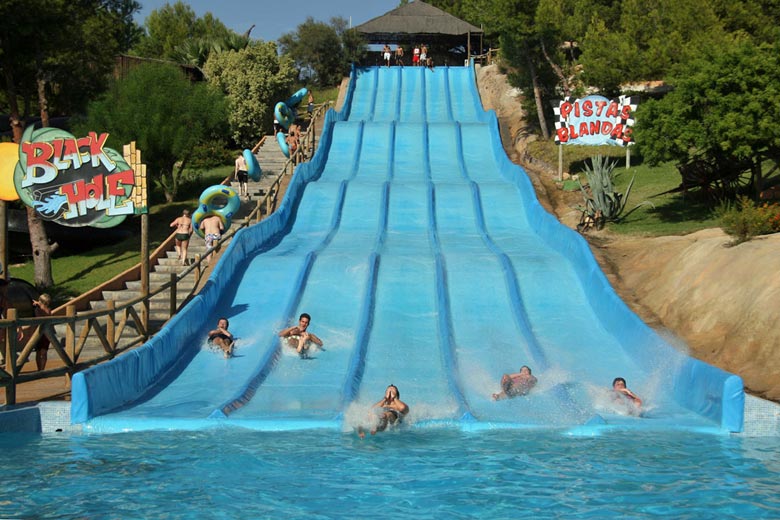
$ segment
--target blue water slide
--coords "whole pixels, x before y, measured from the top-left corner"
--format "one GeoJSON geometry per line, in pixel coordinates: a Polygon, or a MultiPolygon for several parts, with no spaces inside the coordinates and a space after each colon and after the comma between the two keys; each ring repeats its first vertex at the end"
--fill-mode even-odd
{"type": "Polygon", "coordinates": [[[278,210],[263,222],[237,233],[201,292],[147,344],[114,360],[73,376],[72,420],[98,432],[153,428],[206,428],[228,424],[255,429],[351,428],[392,382],[412,408],[407,423],[413,427],[504,428],[561,428],[589,434],[611,428],[741,431],[744,396],[741,379],[680,353],[639,319],[614,293],[583,239],[543,210],[524,171],[509,161],[501,144],[496,115],[482,109],[472,67],[354,68],[341,112],[327,112],[319,149],[309,163],[298,166],[278,210]],[[312,314],[311,330],[325,340],[325,347],[303,360],[276,336],[303,312],[312,314]],[[501,374],[516,371],[524,364],[532,367],[540,382],[527,397],[493,402],[501,374]],[[615,408],[608,389],[614,376],[623,376],[646,401],[642,418],[615,408]],[[237,340],[236,357],[227,360],[206,345],[205,335],[220,316],[228,317],[237,340]]]}

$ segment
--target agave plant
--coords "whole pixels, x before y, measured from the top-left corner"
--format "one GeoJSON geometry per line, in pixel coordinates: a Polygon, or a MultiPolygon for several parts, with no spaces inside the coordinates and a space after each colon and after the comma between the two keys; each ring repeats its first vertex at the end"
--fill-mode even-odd
{"type": "Polygon", "coordinates": [[[623,218],[642,205],[651,203],[645,200],[623,215],[631,189],[635,180],[635,176],[633,176],[626,189],[625,193],[616,192],[614,186],[616,161],[611,162],[600,155],[591,157],[591,164],[584,167],[584,172],[587,178],[588,189],[580,183],[580,187],[584,197],[585,205],[578,208],[582,213],[582,219],[578,230],[583,231],[591,227],[601,230],[608,221],[616,222],[623,218]]]}

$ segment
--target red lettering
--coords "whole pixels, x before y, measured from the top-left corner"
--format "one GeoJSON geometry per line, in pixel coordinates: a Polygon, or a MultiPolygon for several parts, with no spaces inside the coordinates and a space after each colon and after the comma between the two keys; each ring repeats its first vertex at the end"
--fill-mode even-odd
{"type": "Polygon", "coordinates": [[[26,142],[22,144],[22,151],[26,156],[26,161],[27,165],[25,175],[21,184],[22,187],[28,187],[34,184],[41,184],[49,182],[56,178],[57,172],[57,168],[48,160],[53,157],[54,149],[50,143],[42,142],[31,143],[26,142]]]}
{"type": "Polygon", "coordinates": [[[580,137],[577,133],[573,126],[572,127],[568,127],[569,129],[569,131],[570,139],[575,140],[580,137]]]}
{"type": "Polygon", "coordinates": [[[602,125],[601,130],[602,135],[610,135],[612,131],[613,127],[613,123],[612,123],[608,121],[603,121],[602,125]]]}
{"type": "Polygon", "coordinates": [[[107,133],[100,134],[99,136],[94,132],[89,132],[89,149],[92,160],[92,166],[95,167],[101,162],[109,172],[116,168],[115,164],[104,152],[103,148],[108,137],[107,133]]]}
{"type": "Polygon", "coordinates": [[[633,129],[631,127],[627,126],[626,126],[623,131],[621,139],[626,143],[630,143],[632,140],[632,133],[633,129]]]}
{"type": "Polygon", "coordinates": [[[610,134],[610,136],[614,139],[619,139],[620,137],[623,133],[623,126],[622,124],[618,124],[614,126],[614,128],[610,134]]]}
{"type": "Polygon", "coordinates": [[[596,113],[596,115],[600,117],[604,108],[607,104],[607,103],[608,102],[599,100],[595,103],[597,108],[596,113]]]}
{"type": "Polygon", "coordinates": [[[590,122],[589,134],[592,135],[598,135],[600,132],[601,123],[600,119],[595,121],[590,122]]]}
{"type": "Polygon", "coordinates": [[[585,100],[583,103],[583,114],[585,117],[589,117],[593,115],[593,104],[591,100],[585,100]]]}
{"type": "Polygon", "coordinates": [[[562,143],[568,142],[569,138],[568,128],[566,127],[560,127],[562,128],[558,128],[556,132],[559,142],[562,143]]]}
{"type": "Polygon", "coordinates": [[[561,103],[559,111],[560,111],[560,115],[563,120],[567,119],[572,110],[572,105],[570,102],[566,101],[562,103],[561,103]]]}
{"type": "Polygon", "coordinates": [[[109,196],[129,196],[129,193],[134,185],[134,173],[132,169],[131,169],[111,174],[107,176],[107,191],[109,196]],[[127,184],[132,187],[130,189],[126,188],[127,184]]]}
{"type": "Polygon", "coordinates": [[[608,108],[606,112],[605,117],[609,118],[610,117],[617,117],[619,113],[619,108],[617,103],[613,101],[614,102],[610,102],[608,108]]]}
{"type": "Polygon", "coordinates": [[[631,106],[629,105],[624,105],[621,110],[621,114],[620,117],[625,120],[629,119],[630,118],[631,110],[631,106]]]}
{"type": "Polygon", "coordinates": [[[100,174],[93,177],[92,182],[84,184],[84,195],[85,199],[92,199],[98,201],[102,199],[104,190],[103,176],[104,175],[100,174]]]}
{"type": "Polygon", "coordinates": [[[579,126],[579,132],[580,136],[585,136],[589,135],[588,123],[586,122],[581,122],[579,126]]]}

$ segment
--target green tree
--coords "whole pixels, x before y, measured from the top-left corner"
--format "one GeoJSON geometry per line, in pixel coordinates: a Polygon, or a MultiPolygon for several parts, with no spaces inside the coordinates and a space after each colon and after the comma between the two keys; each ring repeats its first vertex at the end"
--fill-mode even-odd
{"type": "Polygon", "coordinates": [[[216,87],[226,95],[230,108],[229,121],[232,138],[241,146],[251,147],[271,128],[273,117],[273,108],[276,102],[286,99],[291,92],[297,74],[290,58],[278,55],[275,42],[253,42],[243,49],[211,54],[204,67],[208,82],[216,87]]]}
{"type": "Polygon", "coordinates": [[[329,86],[338,84],[346,72],[347,61],[342,42],[336,29],[340,24],[332,21],[330,25],[316,21],[309,16],[304,23],[300,24],[294,32],[284,34],[278,40],[282,53],[288,56],[294,61],[300,72],[301,79],[308,80],[319,86],[329,86]]]}
{"type": "Polygon", "coordinates": [[[172,60],[176,60],[177,48],[188,41],[200,39],[209,42],[213,40],[222,40],[228,38],[233,32],[209,12],[199,19],[191,7],[179,0],[172,5],[167,3],[162,7],[151,12],[145,20],[146,33],[134,50],[141,56],[146,57],[172,60]]]}
{"type": "Polygon", "coordinates": [[[123,144],[134,141],[142,152],[142,159],[146,163],[149,177],[169,202],[175,200],[182,172],[191,156],[194,147],[220,134],[225,129],[226,107],[224,96],[219,92],[205,83],[191,83],[178,67],[160,64],[144,64],[132,69],[124,80],[115,82],[101,99],[90,104],[86,119],[78,125],[81,132],[98,129],[110,132],[111,145],[119,150],[123,144]]]}
{"type": "MultiPolygon", "coordinates": [[[[8,113],[15,142],[20,142],[23,130],[23,119],[37,110],[43,126],[49,126],[49,113],[72,114],[81,111],[91,97],[104,90],[117,51],[122,49],[120,38],[132,24],[132,15],[138,4],[121,0],[83,0],[76,2],[61,0],[7,0],[0,4],[0,70],[2,74],[3,112],[8,113]]],[[[53,285],[50,257],[58,244],[50,244],[41,220],[33,209],[27,208],[28,224],[35,268],[35,284],[41,289],[53,285]]]]}
{"type": "Polygon", "coordinates": [[[638,110],[635,135],[643,156],[650,164],[673,160],[682,165],[697,161],[704,161],[723,172],[730,172],[741,165],[751,173],[757,190],[761,190],[762,166],[767,160],[776,167],[780,161],[780,43],[757,45],[750,41],[734,41],[727,44],[711,47],[696,59],[677,67],[670,81],[674,89],[662,99],[641,104],[638,110]]]}

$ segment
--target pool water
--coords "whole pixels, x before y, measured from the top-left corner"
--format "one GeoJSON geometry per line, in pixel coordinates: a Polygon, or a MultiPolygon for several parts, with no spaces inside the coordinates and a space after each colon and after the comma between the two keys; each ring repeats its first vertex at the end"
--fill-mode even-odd
{"type": "Polygon", "coordinates": [[[677,432],[612,432],[592,437],[570,436],[557,431],[500,430],[471,433],[438,429],[387,432],[361,440],[354,434],[312,430],[281,433],[223,429],[188,432],[138,432],[103,435],[48,434],[41,436],[6,434],[0,436],[0,450],[3,454],[0,490],[0,518],[492,518],[603,518],[608,516],[638,518],[780,518],[780,448],[776,438],[745,438],[677,432]]]}

